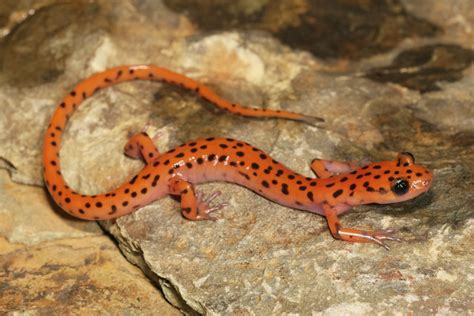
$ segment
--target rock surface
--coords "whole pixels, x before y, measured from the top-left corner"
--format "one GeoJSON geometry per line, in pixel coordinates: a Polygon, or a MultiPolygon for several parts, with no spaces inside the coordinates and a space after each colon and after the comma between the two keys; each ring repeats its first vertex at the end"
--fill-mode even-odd
{"type": "MultiPolygon", "coordinates": [[[[423,31],[410,30],[353,55],[355,41],[331,55],[345,60],[327,59],[331,41],[322,49],[287,46],[273,38],[306,30],[314,19],[310,2],[301,1],[278,22],[273,19],[287,1],[249,8],[241,0],[229,11],[236,19],[265,17],[260,23],[246,23],[246,30],[218,28],[232,18],[215,20],[210,34],[201,21],[179,11],[181,1],[147,1],[76,3],[48,2],[4,37],[1,49],[0,103],[2,107],[0,165],[9,170],[16,182],[41,185],[41,137],[54,106],[77,81],[114,65],[152,62],[203,81],[225,97],[238,102],[323,116],[328,121],[324,129],[278,120],[250,120],[223,114],[189,93],[159,83],[135,82],[109,88],[84,103],[71,120],[61,151],[63,173],[71,187],[88,195],[109,190],[132,176],[143,165],[121,155],[129,133],[147,126],[150,134],[158,133],[157,146],[163,151],[195,137],[221,136],[238,138],[260,147],[291,168],[310,176],[309,163],[313,158],[352,160],[393,159],[398,151],[409,151],[435,172],[435,183],[429,193],[413,201],[394,205],[358,207],[341,219],[346,227],[395,228],[403,241],[388,252],[373,245],[346,243],[332,239],[322,217],[281,207],[233,184],[210,183],[199,187],[204,193],[219,189],[230,206],[218,213],[218,222],[188,222],[179,215],[178,202],[166,197],[128,216],[100,224],[110,232],[129,261],[139,266],[152,281],[160,285],[166,298],[183,311],[213,314],[337,314],[414,313],[464,314],[474,311],[473,243],[474,73],[472,64],[474,5],[468,0],[459,0],[453,6],[437,1],[392,1],[393,8],[384,9],[388,18],[377,24],[379,32],[390,31],[390,20],[396,29],[403,18],[415,19],[423,31]],[[450,44],[467,57],[454,73],[450,58],[438,59],[437,51],[449,57],[452,51],[422,48],[450,44]],[[415,54],[410,65],[391,62],[406,51],[415,54]],[[425,89],[425,76],[436,89],[425,89]],[[437,67],[435,77],[425,66],[437,67]],[[400,80],[401,75],[411,71],[414,75],[400,80]],[[429,12],[443,12],[442,20],[429,12]]],[[[59,254],[84,248],[82,262],[94,265],[73,275],[55,275],[54,268],[44,267],[44,278],[75,280],[86,287],[97,287],[95,276],[104,274],[102,289],[116,285],[108,266],[97,259],[97,248],[107,264],[120,254],[89,224],[74,222],[74,229],[61,228],[66,220],[50,209],[59,239],[41,239],[42,217],[29,223],[24,220],[36,214],[30,206],[23,215],[8,215],[0,220],[3,247],[7,266],[19,265],[28,250],[39,259],[50,246],[59,254]],[[71,246],[71,238],[85,239],[89,246],[71,246]],[[14,234],[24,227],[36,233],[29,235],[14,234]]],[[[152,310],[154,288],[142,287],[148,300],[126,304],[123,298],[136,299],[127,292],[113,291],[115,306],[133,306],[131,312],[152,310]]],[[[14,274],[5,274],[2,291],[25,287],[14,274]]],[[[88,296],[77,306],[95,312],[95,300],[88,296]]],[[[75,266],[74,258],[60,258],[58,265],[75,266]]],[[[213,12],[209,1],[201,1],[202,12],[213,12]]],[[[3,193],[10,211],[22,206],[8,204],[9,190],[3,193]]],[[[27,309],[32,307],[21,300],[27,293],[13,301],[27,309]]],[[[60,293],[65,282],[49,285],[60,293]]],[[[369,4],[361,17],[374,10],[369,4]]],[[[34,261],[34,268],[45,265],[34,261]]],[[[57,300],[68,299],[58,293],[57,300]]]]}
{"type": "Polygon", "coordinates": [[[108,314],[152,314],[158,310],[163,315],[179,315],[179,312],[167,303],[153,284],[144,276],[142,272],[124,259],[114,243],[95,223],[79,221],[53,210],[44,190],[40,188],[12,183],[6,171],[1,170],[0,178],[0,313],[41,314],[108,314]]]}

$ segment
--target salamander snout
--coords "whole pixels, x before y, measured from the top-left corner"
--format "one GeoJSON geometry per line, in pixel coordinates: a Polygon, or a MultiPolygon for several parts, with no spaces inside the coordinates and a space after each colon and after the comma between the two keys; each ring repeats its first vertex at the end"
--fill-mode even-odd
{"type": "Polygon", "coordinates": [[[430,188],[431,184],[431,178],[429,179],[418,179],[412,182],[412,188],[416,190],[422,190],[426,191],[430,188]]]}

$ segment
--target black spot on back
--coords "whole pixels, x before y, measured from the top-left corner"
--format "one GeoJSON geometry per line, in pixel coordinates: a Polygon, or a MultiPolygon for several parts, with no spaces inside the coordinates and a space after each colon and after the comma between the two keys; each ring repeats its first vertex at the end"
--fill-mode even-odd
{"type": "Polygon", "coordinates": [[[344,192],[342,191],[344,190],[340,189],[338,190],[333,193],[333,197],[336,198],[342,194],[344,192]]]}
{"type": "Polygon", "coordinates": [[[129,184],[132,185],[134,184],[137,179],[137,175],[136,175],[130,180],[129,184]]]}

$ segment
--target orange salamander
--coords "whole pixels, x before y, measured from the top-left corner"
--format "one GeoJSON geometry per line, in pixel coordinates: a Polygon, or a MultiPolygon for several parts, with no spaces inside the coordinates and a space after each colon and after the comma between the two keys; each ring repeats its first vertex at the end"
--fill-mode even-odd
{"type": "Polygon", "coordinates": [[[163,153],[159,152],[148,135],[143,132],[132,137],[125,146],[125,154],[132,158],[145,160],[146,164],[138,174],[111,192],[97,195],[82,195],[68,187],[61,173],[59,155],[61,139],[70,117],[84,99],[91,96],[98,90],[117,83],[139,79],[160,81],[177,85],[196,92],[205,100],[219,108],[235,114],[251,117],[268,117],[288,119],[313,124],[324,121],[320,118],[284,111],[245,107],[228,101],[218,96],[208,88],[194,80],[166,69],[151,65],[137,65],[116,67],[94,75],[79,83],[63,100],[54,112],[44,138],[43,151],[43,168],[45,184],[56,203],[69,214],[82,219],[93,220],[112,219],[132,212],[166,195],[180,196],[182,216],[190,220],[214,220],[210,213],[221,208],[224,204],[211,206],[211,202],[219,194],[212,194],[206,198],[195,191],[194,184],[213,181],[231,182],[245,187],[281,205],[320,214],[326,217],[330,231],[335,238],[353,242],[372,242],[387,248],[386,240],[400,241],[388,230],[368,231],[342,227],[337,216],[358,205],[373,203],[383,204],[400,202],[411,199],[428,190],[432,182],[432,173],[423,166],[416,164],[412,153],[402,153],[394,160],[378,162],[363,166],[348,162],[314,159],[310,165],[317,178],[306,177],[295,172],[273,159],[263,151],[245,142],[233,139],[212,137],[194,140],[163,153]]]}

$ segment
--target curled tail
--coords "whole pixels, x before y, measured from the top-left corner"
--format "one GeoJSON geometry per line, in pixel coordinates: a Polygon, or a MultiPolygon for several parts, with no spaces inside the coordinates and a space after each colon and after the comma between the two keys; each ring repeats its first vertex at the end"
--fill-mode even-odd
{"type": "Polygon", "coordinates": [[[207,101],[222,109],[235,114],[251,117],[273,117],[300,121],[314,125],[318,122],[322,122],[322,119],[285,111],[245,107],[228,101],[220,97],[207,87],[192,79],[169,70],[152,65],[137,65],[135,66],[120,66],[95,74],[81,82],[63,99],[53,114],[44,137],[43,150],[43,172],[46,185],[56,203],[73,216],[92,220],[116,217],[117,210],[118,207],[132,207],[123,205],[118,206],[114,204],[115,192],[94,196],[79,195],[68,187],[61,173],[59,154],[62,136],[69,119],[73,113],[83,101],[99,90],[114,84],[138,79],[143,80],[155,80],[177,85],[186,89],[194,91],[207,101]],[[92,212],[94,216],[85,215],[84,208],[98,208],[92,212]],[[103,209],[102,205],[108,205],[112,208],[108,210],[103,209]]]}

